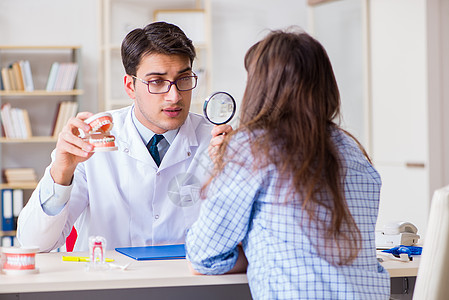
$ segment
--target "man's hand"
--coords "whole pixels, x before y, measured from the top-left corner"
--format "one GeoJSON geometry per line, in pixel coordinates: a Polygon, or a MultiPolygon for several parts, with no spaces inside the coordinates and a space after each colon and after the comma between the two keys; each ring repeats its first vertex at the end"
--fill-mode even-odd
{"type": "Polygon", "coordinates": [[[64,127],[59,135],[56,146],[55,159],[50,169],[50,173],[55,183],[62,185],[70,185],[74,172],[78,163],[85,161],[93,155],[93,146],[79,137],[79,130],[86,132],[90,131],[90,126],[83,121],[94,114],[87,112],[81,112],[75,117],[70,119],[64,127]]]}
{"type": "Polygon", "coordinates": [[[220,125],[215,125],[211,132],[212,136],[212,138],[209,145],[208,150],[209,155],[213,162],[214,161],[215,161],[217,151],[221,144],[222,144],[224,137],[225,134],[230,132],[233,130],[231,126],[227,124],[224,124],[220,125]]]}

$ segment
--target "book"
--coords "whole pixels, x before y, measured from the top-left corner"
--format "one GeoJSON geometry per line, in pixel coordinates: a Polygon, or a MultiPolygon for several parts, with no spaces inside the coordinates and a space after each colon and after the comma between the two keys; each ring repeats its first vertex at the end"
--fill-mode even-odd
{"type": "Polygon", "coordinates": [[[23,115],[20,108],[11,108],[10,113],[11,111],[11,115],[12,125],[14,129],[14,138],[24,138],[25,126],[23,120],[23,115]]]}
{"type": "Polygon", "coordinates": [[[4,67],[1,70],[1,75],[3,83],[3,89],[6,91],[11,91],[11,85],[10,81],[8,68],[4,67]]]}
{"type": "Polygon", "coordinates": [[[136,260],[159,260],[180,259],[184,259],[186,255],[185,248],[184,244],[176,244],[172,245],[161,245],[155,246],[133,247],[127,247],[115,248],[116,251],[127,256],[132,258],[136,260]]]}
{"type": "Polygon", "coordinates": [[[61,75],[61,79],[59,87],[59,90],[64,90],[62,91],[69,90],[68,85],[70,75],[71,71],[72,65],[71,63],[64,63],[63,71],[61,75]]]}
{"type": "Polygon", "coordinates": [[[22,72],[20,65],[18,61],[17,61],[12,64],[12,69],[13,71],[15,84],[18,91],[24,91],[24,84],[22,72]]]}
{"type": "Polygon", "coordinates": [[[25,110],[23,109],[15,108],[15,116],[17,119],[19,129],[20,133],[19,138],[20,138],[24,139],[29,138],[28,133],[26,126],[25,116],[24,112],[25,110]]]}
{"type": "Polygon", "coordinates": [[[18,90],[18,89],[15,78],[14,72],[12,66],[13,65],[10,65],[7,70],[8,70],[8,73],[11,87],[11,91],[15,91],[18,90]]]}
{"type": "Polygon", "coordinates": [[[78,70],[78,64],[76,63],[70,63],[69,66],[66,78],[65,79],[64,88],[62,89],[67,90],[73,90],[75,86],[76,79],[78,70]]]}
{"type": "Polygon", "coordinates": [[[64,75],[66,71],[67,65],[66,63],[59,63],[58,70],[57,74],[56,75],[55,82],[52,90],[54,91],[58,91],[62,90],[62,86],[64,75]]]}
{"type": "Polygon", "coordinates": [[[58,106],[56,118],[54,124],[55,124],[53,128],[52,135],[53,137],[57,137],[70,118],[75,117],[78,110],[78,103],[73,101],[62,101],[58,106]]]}
{"type": "Polygon", "coordinates": [[[27,110],[18,108],[14,108],[8,103],[4,103],[1,108],[1,120],[6,138],[19,138],[26,139],[32,136],[31,126],[27,110]]]}
{"type": "Polygon", "coordinates": [[[56,118],[54,127],[53,128],[52,136],[57,138],[64,125],[66,112],[68,104],[67,100],[62,102],[60,102],[58,106],[56,118]]]}
{"type": "Polygon", "coordinates": [[[8,138],[13,138],[15,137],[10,112],[11,106],[9,103],[6,103],[2,104],[0,112],[2,124],[4,129],[5,135],[8,138]]]}
{"type": "Polygon", "coordinates": [[[31,124],[28,112],[26,109],[22,109],[23,119],[24,120],[26,133],[25,138],[31,138],[32,136],[32,131],[31,124]]]}
{"type": "Polygon", "coordinates": [[[70,108],[68,115],[69,116],[67,120],[71,118],[76,116],[78,112],[79,104],[78,102],[73,101],[69,102],[71,103],[70,108]]]}
{"type": "Polygon", "coordinates": [[[58,62],[54,62],[51,67],[50,70],[49,75],[47,80],[46,91],[54,91],[54,88],[57,75],[58,74],[59,64],[58,62]]]}
{"type": "Polygon", "coordinates": [[[34,91],[34,84],[32,76],[30,62],[28,60],[24,60],[20,61],[24,83],[24,89],[29,92],[34,91]]]}

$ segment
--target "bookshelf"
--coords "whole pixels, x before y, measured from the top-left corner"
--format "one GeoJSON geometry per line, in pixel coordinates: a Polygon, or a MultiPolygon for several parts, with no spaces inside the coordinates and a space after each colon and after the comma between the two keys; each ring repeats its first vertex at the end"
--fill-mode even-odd
{"type": "MultiPolygon", "coordinates": [[[[4,114],[2,117],[0,143],[0,168],[2,175],[0,182],[0,191],[3,199],[3,192],[7,190],[15,191],[20,190],[24,198],[19,201],[24,205],[37,183],[28,181],[7,182],[4,175],[6,169],[29,168],[35,170],[37,182],[43,174],[46,167],[50,162],[50,154],[56,144],[57,138],[54,134],[54,129],[59,112],[60,103],[69,102],[79,105],[83,91],[81,87],[82,78],[81,67],[81,47],[76,45],[56,45],[40,46],[18,45],[0,45],[0,69],[8,68],[16,62],[28,61],[31,69],[32,88],[17,90],[6,89],[5,85],[0,86],[0,105],[2,109],[6,104],[27,112],[31,129],[31,135],[24,138],[11,137],[6,134],[4,123],[4,114]],[[56,62],[66,65],[73,65],[71,72],[59,73],[61,85],[64,81],[64,87],[53,87],[49,89],[48,84],[51,67],[56,62]]],[[[1,242],[16,235],[14,229],[3,230],[4,203],[0,202],[1,213],[0,232],[1,242]]],[[[14,217],[18,214],[16,203],[13,207],[14,217]]],[[[25,74],[23,80],[25,84],[25,74]]]]}
{"type": "Polygon", "coordinates": [[[201,113],[204,100],[211,92],[212,74],[211,19],[211,5],[210,0],[197,1],[179,1],[171,3],[163,2],[150,2],[142,0],[127,1],[123,0],[99,0],[99,9],[100,43],[99,47],[101,60],[99,68],[99,110],[103,111],[123,107],[131,104],[132,100],[126,95],[123,85],[123,77],[125,73],[121,62],[120,45],[127,33],[136,28],[141,28],[151,22],[158,21],[164,21],[178,25],[192,40],[196,49],[197,56],[194,62],[193,70],[199,77],[198,84],[192,94],[191,111],[201,113]]]}

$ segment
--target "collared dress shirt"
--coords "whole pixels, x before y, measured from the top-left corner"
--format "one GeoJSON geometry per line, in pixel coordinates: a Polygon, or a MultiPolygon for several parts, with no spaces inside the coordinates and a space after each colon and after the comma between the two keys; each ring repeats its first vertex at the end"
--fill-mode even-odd
{"type": "MultiPolygon", "coordinates": [[[[164,137],[157,145],[157,146],[159,153],[159,154],[161,161],[167,152],[170,146],[173,142],[179,130],[179,128],[177,129],[171,130],[166,132],[162,134],[164,137]]],[[[133,110],[132,113],[132,120],[138,132],[146,146],[148,143],[155,134],[154,132],[147,128],[137,120],[137,119],[133,110]]]]}
{"type": "MultiPolygon", "coordinates": [[[[375,227],[378,211],[381,182],[380,176],[363,155],[353,140],[341,131],[334,130],[332,137],[344,163],[344,192],[349,209],[362,235],[362,246],[357,258],[350,265],[336,266],[325,260],[336,253],[313,245],[322,245],[323,236],[314,224],[308,222],[307,214],[298,203],[299,195],[285,199],[289,195],[290,182],[288,178],[282,178],[276,169],[272,164],[255,170],[253,167],[254,159],[251,152],[248,135],[243,133],[235,135],[228,147],[232,155],[223,172],[212,181],[201,209],[199,218],[187,232],[186,241],[187,257],[196,270],[204,274],[222,274],[232,269],[237,259],[238,254],[237,245],[241,242],[248,261],[247,276],[253,299],[388,299],[390,294],[390,283],[389,274],[377,261],[375,243],[375,227]]],[[[316,209],[316,217],[324,221],[328,221],[330,214],[324,209],[316,209]]],[[[321,196],[326,197],[324,192],[321,196]]]]}
{"type": "Polygon", "coordinates": [[[18,239],[22,246],[38,246],[41,251],[49,251],[63,245],[73,226],[77,229],[78,236],[73,251],[88,251],[88,236],[98,235],[106,237],[108,250],[116,247],[141,246],[159,244],[183,243],[186,231],[198,216],[200,204],[199,189],[208,177],[211,164],[207,151],[211,136],[212,125],[201,115],[190,113],[172,141],[162,160],[161,165],[157,167],[134,123],[132,115],[133,106],[122,109],[111,111],[114,123],[111,133],[116,139],[117,151],[95,153],[91,158],[77,166],[71,186],[62,186],[54,183],[49,172],[51,165],[47,169],[32,196],[20,214],[18,224],[18,239]],[[52,205],[45,205],[51,198],[52,205]]]}

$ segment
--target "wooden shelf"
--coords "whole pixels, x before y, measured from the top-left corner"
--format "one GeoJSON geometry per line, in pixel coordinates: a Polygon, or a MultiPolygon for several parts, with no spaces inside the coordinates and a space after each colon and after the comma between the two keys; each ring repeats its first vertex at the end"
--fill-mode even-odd
{"type": "Polygon", "coordinates": [[[62,50],[66,49],[69,50],[75,49],[79,49],[82,47],[78,45],[67,45],[63,46],[59,45],[47,45],[49,46],[41,45],[34,45],[36,46],[30,45],[0,45],[0,49],[5,50],[56,50],[62,50]]]}
{"type": "Polygon", "coordinates": [[[16,235],[16,231],[15,230],[13,231],[4,231],[0,230],[0,237],[9,236],[14,236],[16,235]]]}
{"type": "Polygon", "coordinates": [[[0,185],[0,189],[28,189],[32,190],[36,188],[37,184],[37,182],[26,182],[24,183],[1,183],[0,185]]]}
{"type": "Polygon", "coordinates": [[[79,90],[61,91],[55,91],[37,90],[29,92],[27,91],[0,91],[0,96],[72,96],[81,95],[83,94],[83,90],[79,90]]]}
{"type": "Polygon", "coordinates": [[[10,138],[0,137],[0,143],[55,143],[57,140],[57,138],[52,136],[36,136],[26,139],[16,139],[10,138]]]}

